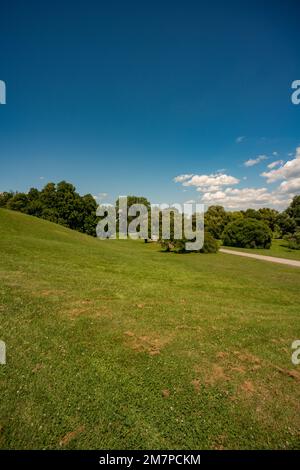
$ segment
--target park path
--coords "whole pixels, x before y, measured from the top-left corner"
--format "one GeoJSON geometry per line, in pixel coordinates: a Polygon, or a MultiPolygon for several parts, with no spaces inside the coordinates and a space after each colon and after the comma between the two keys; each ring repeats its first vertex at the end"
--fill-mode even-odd
{"type": "Polygon", "coordinates": [[[291,266],[299,267],[300,269],[300,261],[289,259],[262,255],[243,252],[232,250],[222,248],[221,247],[220,252],[228,254],[242,256],[256,259],[266,261],[283,264],[291,266]]]}

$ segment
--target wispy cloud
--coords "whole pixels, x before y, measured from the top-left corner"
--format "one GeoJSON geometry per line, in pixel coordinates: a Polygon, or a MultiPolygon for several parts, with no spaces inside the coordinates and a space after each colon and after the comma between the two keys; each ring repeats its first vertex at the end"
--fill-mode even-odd
{"type": "Polygon", "coordinates": [[[236,143],[240,143],[244,141],[246,137],[244,136],[238,136],[235,141],[236,143]]]}
{"type": "Polygon", "coordinates": [[[244,165],[247,167],[251,167],[258,164],[262,161],[267,159],[269,158],[265,155],[259,155],[259,156],[253,159],[250,159],[244,162],[244,165]]]}
{"type": "Polygon", "coordinates": [[[108,193],[103,192],[101,193],[96,194],[98,195],[93,195],[93,198],[98,202],[100,202],[108,196],[108,193]]]}
{"type": "Polygon", "coordinates": [[[276,168],[274,167],[279,166],[283,165],[284,161],[282,160],[276,160],[278,161],[274,161],[267,165],[268,168],[271,169],[276,168]]]}
{"type": "Polygon", "coordinates": [[[184,174],[182,175],[181,175],[174,177],[174,182],[183,182],[193,177],[193,174],[184,174]]]}

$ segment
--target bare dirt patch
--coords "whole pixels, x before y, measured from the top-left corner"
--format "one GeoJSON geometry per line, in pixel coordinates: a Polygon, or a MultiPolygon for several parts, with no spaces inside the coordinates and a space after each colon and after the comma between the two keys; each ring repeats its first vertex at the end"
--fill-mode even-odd
{"type": "Polygon", "coordinates": [[[71,302],[66,308],[63,313],[68,315],[69,317],[74,318],[81,316],[95,317],[106,316],[112,316],[111,310],[104,305],[99,306],[90,300],[82,300],[77,302],[71,302]]]}
{"type": "Polygon", "coordinates": [[[207,376],[205,380],[206,383],[210,385],[214,385],[218,383],[230,380],[230,379],[225,373],[223,367],[217,364],[213,364],[213,365],[210,372],[207,376]]]}
{"type": "Polygon", "coordinates": [[[226,352],[221,351],[216,354],[216,358],[221,359],[228,357],[228,353],[226,352]]]}
{"type": "Polygon", "coordinates": [[[38,373],[37,372],[45,367],[43,364],[39,363],[32,369],[33,374],[34,373],[38,373]]]}
{"type": "Polygon", "coordinates": [[[258,357],[246,351],[221,351],[214,353],[217,361],[213,363],[205,363],[201,365],[196,365],[194,369],[197,375],[192,382],[196,391],[200,387],[200,383],[210,386],[215,386],[223,388],[230,395],[232,400],[249,398],[253,395],[258,395],[263,396],[264,392],[263,387],[255,387],[253,379],[256,375],[255,372],[263,366],[262,360],[258,357]]]}
{"type": "Polygon", "coordinates": [[[60,447],[64,447],[69,444],[69,442],[75,438],[81,433],[84,431],[85,427],[83,426],[79,426],[77,429],[68,433],[61,439],[59,443],[60,447]]]}
{"type": "Polygon", "coordinates": [[[159,337],[152,335],[147,335],[139,336],[128,331],[124,333],[128,338],[127,345],[132,349],[137,352],[145,352],[152,356],[159,355],[164,347],[170,342],[171,338],[167,336],[165,337],[159,337]]]}
{"type": "Polygon", "coordinates": [[[193,381],[191,382],[194,387],[195,391],[198,392],[200,391],[200,380],[196,379],[193,379],[195,380],[191,380],[193,381]]]}
{"type": "Polygon", "coordinates": [[[255,392],[255,388],[253,382],[249,380],[247,380],[243,382],[241,386],[242,391],[246,393],[247,395],[251,395],[255,392]]]}
{"type": "Polygon", "coordinates": [[[124,331],[124,335],[131,337],[134,337],[136,335],[131,331],[126,331],[125,333],[124,331]]]}
{"type": "Polygon", "coordinates": [[[232,366],[230,369],[230,371],[235,372],[242,374],[244,374],[246,372],[246,368],[242,365],[240,366],[232,366]]]}
{"type": "Polygon", "coordinates": [[[259,364],[261,363],[261,359],[251,353],[246,352],[234,351],[234,353],[233,353],[239,360],[243,362],[247,362],[253,364],[259,364]]]}
{"type": "Polygon", "coordinates": [[[226,439],[226,435],[224,434],[217,436],[215,442],[214,446],[213,446],[215,450],[224,450],[225,448],[224,444],[225,444],[226,439]]]}
{"type": "Polygon", "coordinates": [[[300,372],[297,371],[292,369],[292,370],[281,368],[277,366],[276,365],[275,369],[282,374],[292,378],[297,381],[300,381],[300,372]]]}

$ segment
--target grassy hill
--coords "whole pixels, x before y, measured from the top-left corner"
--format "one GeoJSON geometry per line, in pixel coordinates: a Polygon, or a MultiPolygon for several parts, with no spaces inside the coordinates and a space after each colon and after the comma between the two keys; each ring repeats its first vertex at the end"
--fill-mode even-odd
{"type": "Polygon", "coordinates": [[[291,364],[291,342],[300,338],[299,292],[300,269],[220,254],[210,255],[191,254],[181,255],[161,253],[157,245],[131,241],[100,241],[51,223],[14,212],[0,209],[0,337],[7,344],[7,366],[0,365],[0,448],[156,448],[161,449],[184,448],[300,448],[300,367],[291,364]]]}

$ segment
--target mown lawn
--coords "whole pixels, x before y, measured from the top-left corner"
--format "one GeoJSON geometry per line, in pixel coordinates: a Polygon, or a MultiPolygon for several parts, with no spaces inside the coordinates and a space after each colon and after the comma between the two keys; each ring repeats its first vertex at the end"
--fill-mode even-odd
{"type": "Polygon", "coordinates": [[[270,249],[248,249],[223,246],[226,248],[250,253],[277,257],[289,259],[300,260],[300,250],[296,250],[288,248],[286,240],[277,239],[273,239],[270,249]]]}
{"type": "Polygon", "coordinates": [[[158,245],[131,241],[100,241],[47,222],[17,213],[0,210],[0,338],[7,343],[7,366],[0,365],[0,448],[59,448],[63,449],[96,448],[138,449],[261,448],[300,448],[300,367],[291,364],[291,342],[300,338],[300,318],[299,301],[300,269],[226,255],[174,254],[160,253],[158,245]]]}

